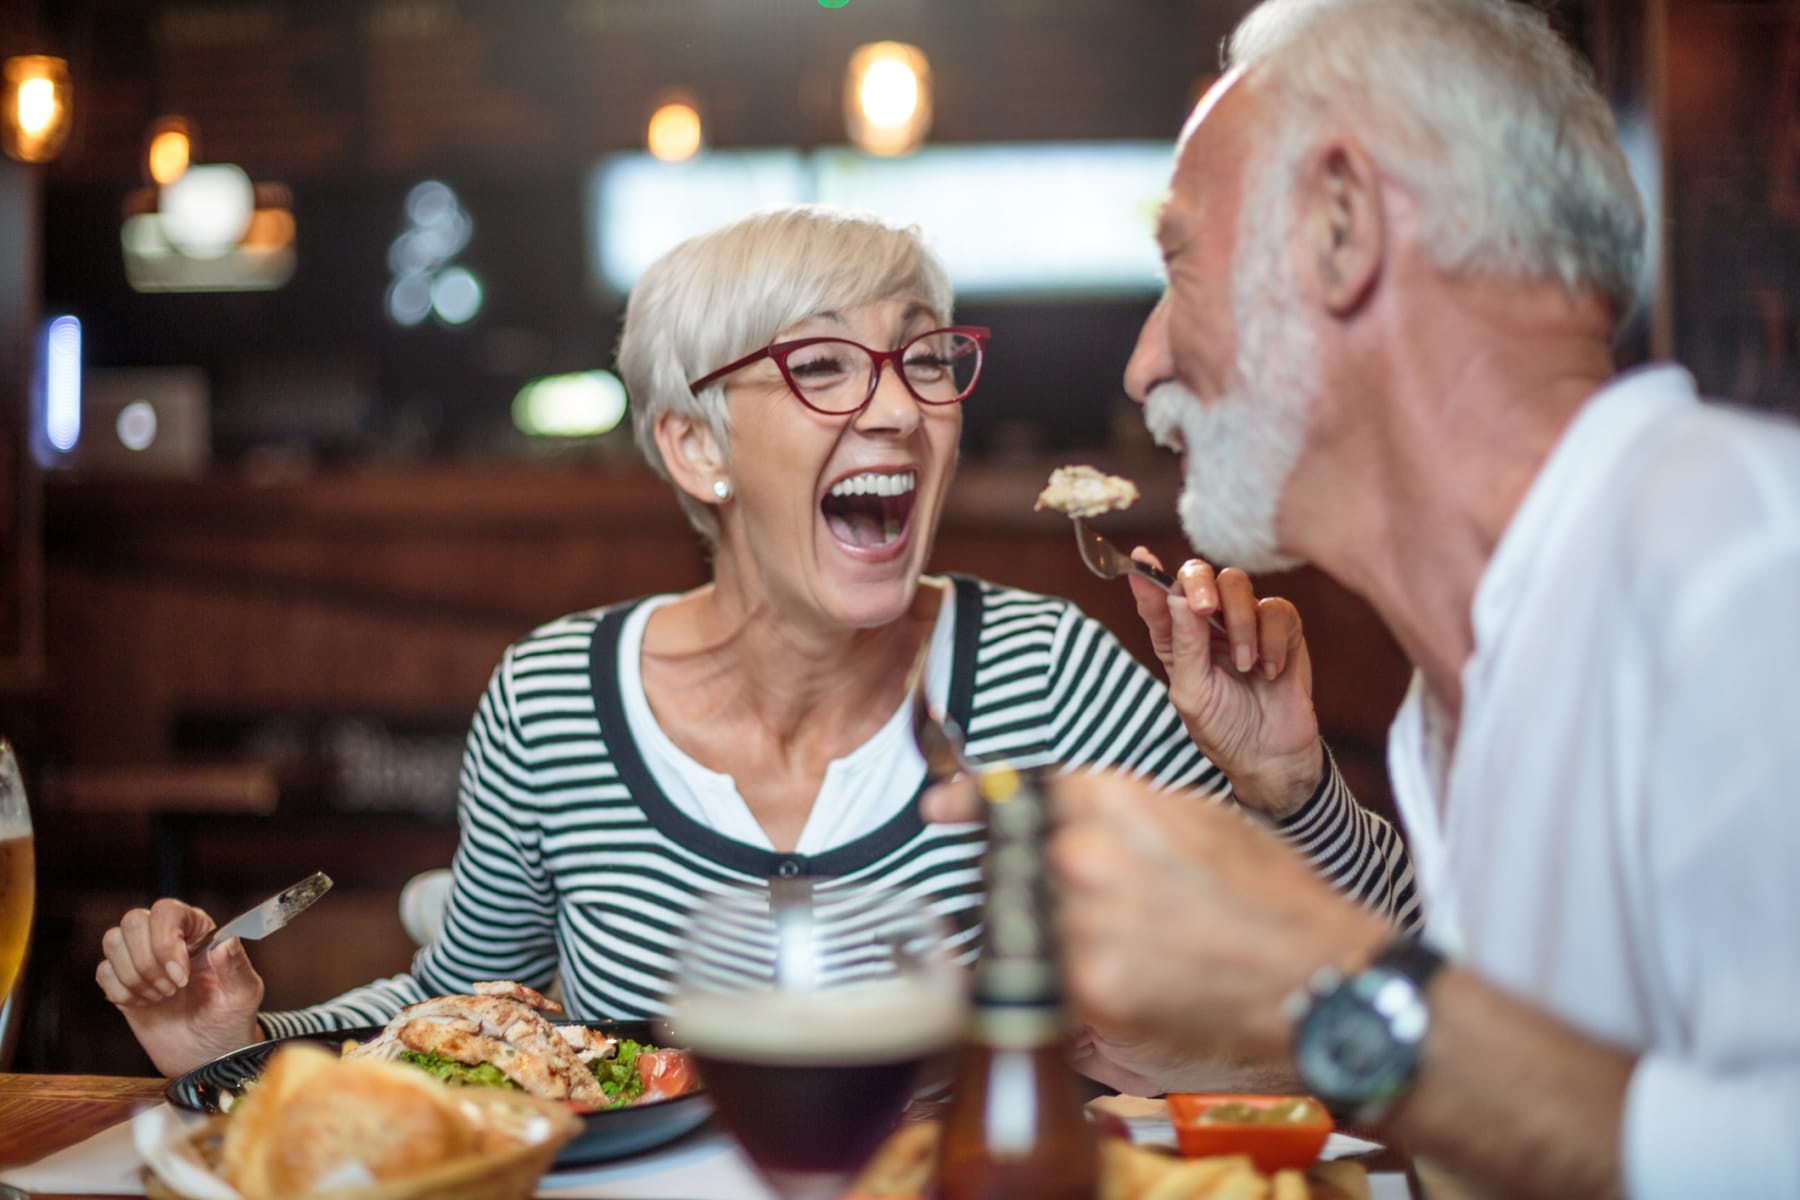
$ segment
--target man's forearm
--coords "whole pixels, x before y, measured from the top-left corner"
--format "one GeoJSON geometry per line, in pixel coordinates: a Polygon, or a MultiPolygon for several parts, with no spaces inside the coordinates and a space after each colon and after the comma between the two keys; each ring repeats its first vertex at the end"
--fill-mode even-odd
{"type": "Polygon", "coordinates": [[[1631,1054],[1583,1036],[1460,968],[1442,971],[1430,992],[1431,1028],[1417,1085],[1387,1123],[1414,1152],[1500,1195],[1527,1197],[1612,1197],[1622,1195],[1621,1132],[1626,1092],[1636,1061],[1631,1054]]]}

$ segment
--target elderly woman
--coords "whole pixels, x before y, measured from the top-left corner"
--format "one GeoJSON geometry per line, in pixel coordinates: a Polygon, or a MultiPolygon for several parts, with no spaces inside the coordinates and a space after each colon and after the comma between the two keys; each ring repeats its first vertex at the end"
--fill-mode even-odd
{"type": "MultiPolygon", "coordinates": [[[[1239,801],[1269,814],[1332,880],[1399,921],[1412,916],[1410,868],[1390,827],[1354,806],[1319,743],[1304,650],[1292,608],[1221,576],[1218,596],[1240,656],[1208,710],[1184,723],[1160,682],[1071,604],[977,580],[923,575],[956,460],[962,408],[979,375],[989,332],[952,324],[948,279],[915,230],[821,207],[762,211],[677,247],[648,270],[633,291],[619,351],[641,446],[712,549],[713,579],[692,592],[635,600],[566,616],[535,631],[505,652],[474,717],[460,783],[461,836],[442,936],[416,956],[411,970],[304,1011],[258,1014],[263,985],[235,940],[191,963],[185,948],[214,927],[208,915],[171,899],[129,914],[105,936],[98,980],[161,1069],[173,1074],[253,1039],[383,1021],[406,1004],[492,978],[561,985],[568,1010],[590,1018],[661,1012],[671,944],[694,897],[722,886],[804,874],[879,880],[922,897],[958,928],[967,953],[978,935],[980,829],[922,823],[916,805],[926,772],[910,734],[907,676],[926,647],[925,688],[967,730],[972,754],[1119,767],[1202,797],[1231,786],[1239,801]]],[[[1142,609],[1165,645],[1171,616],[1160,595],[1142,609]]]]}

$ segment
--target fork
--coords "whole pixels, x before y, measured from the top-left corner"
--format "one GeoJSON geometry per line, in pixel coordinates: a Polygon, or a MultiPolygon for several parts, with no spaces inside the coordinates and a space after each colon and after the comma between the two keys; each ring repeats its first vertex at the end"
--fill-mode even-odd
{"type": "Polygon", "coordinates": [[[962,731],[953,718],[929,703],[925,693],[924,668],[928,644],[921,648],[908,676],[907,690],[912,696],[911,724],[913,737],[925,761],[928,782],[936,783],[960,772],[973,777],[979,770],[966,756],[962,731]]]}
{"type": "MultiPolygon", "coordinates": [[[[1175,579],[1159,568],[1137,560],[1122,551],[1100,534],[1090,529],[1083,518],[1075,516],[1072,520],[1077,547],[1083,561],[1095,575],[1107,579],[1114,579],[1128,573],[1150,580],[1165,591],[1174,591],[1175,579]]],[[[1209,625],[1218,633],[1230,635],[1216,611],[1208,616],[1209,625]]]]}

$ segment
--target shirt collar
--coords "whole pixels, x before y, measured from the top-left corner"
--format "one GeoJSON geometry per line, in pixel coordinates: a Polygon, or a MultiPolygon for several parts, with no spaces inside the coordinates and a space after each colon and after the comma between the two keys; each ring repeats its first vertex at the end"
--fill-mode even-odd
{"type": "Polygon", "coordinates": [[[1638,431],[1662,418],[1672,406],[1698,402],[1693,376],[1677,365],[1643,367],[1617,376],[1584,402],[1540,469],[1502,535],[1477,585],[1471,614],[1474,650],[1463,672],[1463,695],[1469,697],[1473,672],[1485,649],[1504,631],[1521,594],[1533,580],[1534,564],[1542,561],[1545,549],[1568,531],[1567,513],[1582,510],[1594,492],[1609,485],[1615,463],[1629,452],[1638,431]]]}

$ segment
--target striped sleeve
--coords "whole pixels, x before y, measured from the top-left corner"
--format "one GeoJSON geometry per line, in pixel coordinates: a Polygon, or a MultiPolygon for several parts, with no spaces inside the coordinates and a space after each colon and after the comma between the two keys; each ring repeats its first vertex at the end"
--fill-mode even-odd
{"type": "MultiPolygon", "coordinates": [[[[1230,796],[1229,780],[1192,740],[1159,679],[1134,658],[1105,627],[1062,599],[991,587],[984,594],[985,618],[968,745],[975,756],[1004,755],[1023,765],[1058,763],[1068,767],[1103,767],[1130,771],[1169,789],[1182,789],[1220,800],[1230,796]]],[[[1421,922],[1409,857],[1394,826],[1357,804],[1328,750],[1320,787],[1301,809],[1273,827],[1336,889],[1407,929],[1421,922]]]]}
{"type": "Polygon", "coordinates": [[[559,648],[555,638],[535,637],[507,651],[480,701],[466,743],[459,781],[459,836],[442,934],[414,957],[411,972],[364,985],[326,1002],[300,1010],[259,1014],[271,1038],[386,1022],[403,1007],[437,995],[468,992],[476,980],[517,980],[542,991],[551,984],[557,965],[554,923],[556,897],[539,855],[534,798],[539,770],[555,767],[555,745],[530,745],[521,734],[519,713],[553,702],[536,669],[559,648]]]}
{"type": "Polygon", "coordinates": [[[1325,772],[1317,789],[1299,809],[1271,825],[1320,875],[1341,892],[1387,918],[1389,922],[1409,933],[1423,930],[1423,915],[1407,850],[1395,826],[1357,803],[1327,747],[1325,772]]]}

